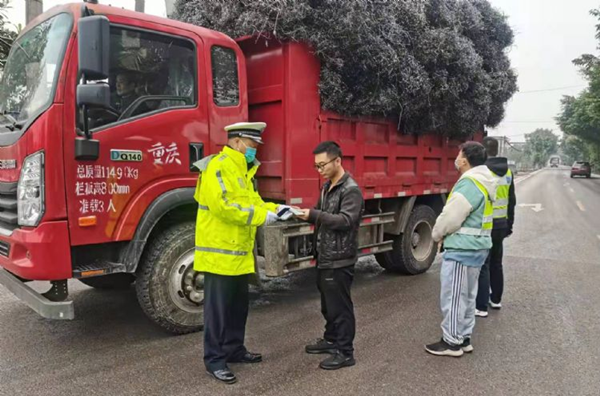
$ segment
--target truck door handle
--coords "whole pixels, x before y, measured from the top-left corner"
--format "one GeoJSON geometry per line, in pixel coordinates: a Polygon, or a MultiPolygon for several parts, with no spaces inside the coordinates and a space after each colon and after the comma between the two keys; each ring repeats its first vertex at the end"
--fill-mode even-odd
{"type": "Polygon", "coordinates": [[[189,155],[190,160],[189,164],[191,173],[192,172],[199,172],[199,168],[198,170],[193,164],[198,161],[202,159],[204,156],[204,147],[203,143],[190,143],[189,146],[189,155]]]}

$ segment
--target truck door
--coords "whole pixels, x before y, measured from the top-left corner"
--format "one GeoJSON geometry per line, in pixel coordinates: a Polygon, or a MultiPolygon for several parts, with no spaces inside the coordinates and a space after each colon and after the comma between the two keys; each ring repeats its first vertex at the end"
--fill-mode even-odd
{"type": "Polygon", "coordinates": [[[143,28],[126,25],[129,21],[123,17],[114,20],[111,16],[110,39],[111,50],[109,83],[111,91],[111,110],[89,110],[90,129],[100,145],[100,158],[95,161],[75,161],[73,144],[77,131],[82,129],[82,117],[76,107],[74,91],[78,81],[76,55],[69,74],[71,94],[65,95],[69,99],[65,106],[66,145],[65,150],[67,207],[72,246],[131,239],[137,225],[136,221],[120,222],[126,213],[128,220],[141,216],[151,202],[167,190],[195,185],[197,174],[190,166],[208,140],[208,126],[205,84],[203,45],[199,37],[187,31],[144,22],[143,28]]]}

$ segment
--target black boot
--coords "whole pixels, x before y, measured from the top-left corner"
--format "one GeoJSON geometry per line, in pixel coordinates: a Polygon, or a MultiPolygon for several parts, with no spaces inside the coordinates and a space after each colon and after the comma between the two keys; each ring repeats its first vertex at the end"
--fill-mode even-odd
{"type": "Polygon", "coordinates": [[[224,368],[226,369],[223,369],[212,371],[207,370],[207,373],[216,379],[224,383],[228,384],[232,384],[238,381],[235,375],[229,368],[224,368]]]}
{"type": "Polygon", "coordinates": [[[320,363],[319,367],[326,370],[334,370],[355,365],[355,361],[352,355],[342,353],[342,352],[338,351],[337,353],[331,356],[320,363]]]}
{"type": "Polygon", "coordinates": [[[324,339],[319,339],[313,344],[307,345],[305,348],[306,353],[313,354],[322,354],[324,353],[335,354],[337,350],[334,343],[328,341],[324,339]]]}

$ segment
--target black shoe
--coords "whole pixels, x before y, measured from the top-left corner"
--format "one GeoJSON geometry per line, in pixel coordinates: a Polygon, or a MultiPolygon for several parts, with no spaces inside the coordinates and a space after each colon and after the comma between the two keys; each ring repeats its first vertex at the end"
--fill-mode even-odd
{"type": "Polygon", "coordinates": [[[474,349],[472,345],[471,344],[471,339],[469,338],[465,338],[463,343],[461,344],[461,348],[463,352],[468,353],[472,353],[474,349]]]}
{"type": "Polygon", "coordinates": [[[437,356],[446,356],[459,357],[463,355],[463,350],[461,345],[451,345],[447,343],[442,339],[441,341],[433,344],[426,345],[425,349],[427,352],[437,356]]]}
{"type": "Polygon", "coordinates": [[[224,383],[229,384],[233,384],[237,382],[237,379],[235,375],[230,369],[226,368],[224,369],[217,370],[210,372],[212,371],[207,370],[207,373],[216,379],[224,383]]]}
{"type": "Polygon", "coordinates": [[[262,355],[258,353],[255,353],[247,352],[239,358],[230,360],[227,362],[234,363],[257,363],[262,362],[262,355]]]}
{"type": "Polygon", "coordinates": [[[323,339],[319,339],[313,344],[307,345],[305,348],[306,353],[313,354],[321,354],[325,353],[332,354],[336,354],[337,350],[334,343],[323,339]]]}
{"type": "Polygon", "coordinates": [[[329,357],[320,363],[319,367],[326,370],[336,370],[344,367],[355,366],[355,361],[352,355],[346,355],[338,351],[337,353],[329,357]]]}

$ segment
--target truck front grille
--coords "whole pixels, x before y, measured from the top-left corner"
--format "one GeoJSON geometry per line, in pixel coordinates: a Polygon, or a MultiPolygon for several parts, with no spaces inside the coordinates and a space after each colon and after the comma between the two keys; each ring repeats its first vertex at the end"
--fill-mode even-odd
{"type": "Polygon", "coordinates": [[[12,233],[13,230],[19,228],[18,223],[17,185],[19,184],[16,182],[0,182],[0,233],[12,233]]]}
{"type": "Polygon", "coordinates": [[[7,243],[3,241],[0,241],[0,255],[5,257],[9,257],[10,251],[10,244],[7,243]]]}

